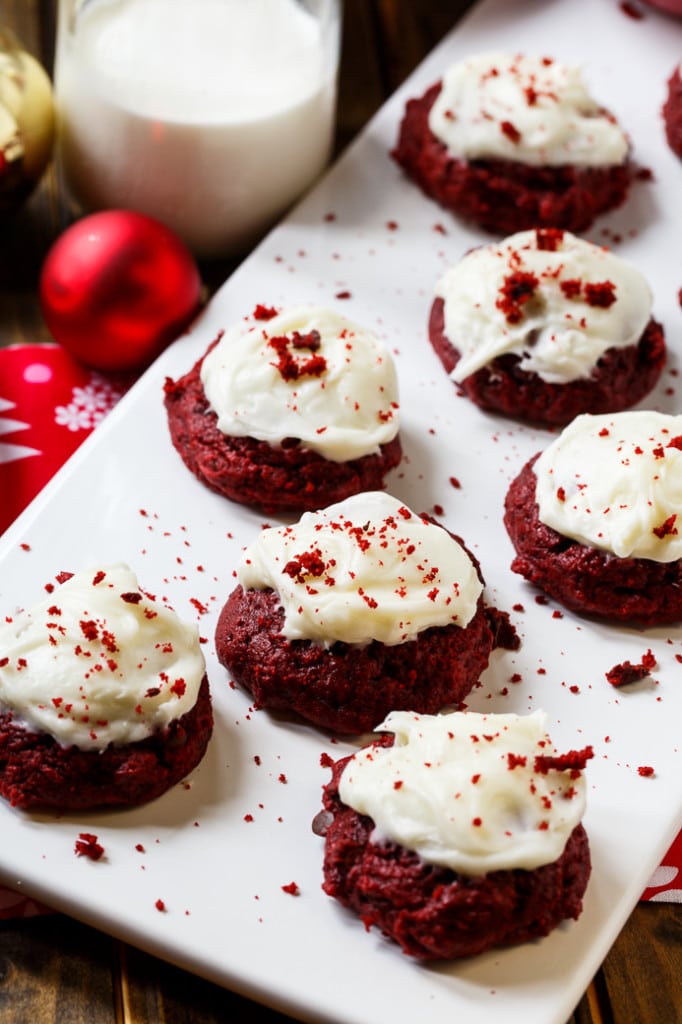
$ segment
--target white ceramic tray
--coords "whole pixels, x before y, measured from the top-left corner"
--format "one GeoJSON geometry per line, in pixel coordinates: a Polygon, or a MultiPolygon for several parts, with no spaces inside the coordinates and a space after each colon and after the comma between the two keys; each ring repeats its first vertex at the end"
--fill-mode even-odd
{"type": "Polygon", "coordinates": [[[622,235],[617,251],[640,265],[655,291],[655,314],[667,327],[671,362],[651,405],[680,411],[678,367],[682,165],[666,149],[659,112],[667,77],[682,51],[682,24],[650,11],[644,20],[629,19],[614,0],[485,0],[428,58],[315,190],[224,285],[192,332],[165,352],[0,542],[0,612],[35,603],[57,571],[121,559],[129,562],[146,588],[165,595],[182,615],[199,621],[206,645],[216,716],[215,734],[204,762],[190,780],[151,805],[126,813],[53,819],[0,807],[0,879],[159,956],[303,1019],[357,1024],[448,1021],[564,1024],[622,926],[682,822],[682,787],[679,756],[681,630],[635,631],[594,625],[535,602],[534,592],[508,569],[512,553],[501,522],[502,499],[509,480],[550,435],[486,416],[457,395],[425,339],[433,283],[447,265],[485,237],[458,224],[408,183],[387,156],[406,98],[421,93],[450,62],[476,50],[510,48],[582,63],[593,91],[630,131],[637,160],[654,170],[655,181],[638,185],[624,210],[600,223],[590,237],[607,243],[622,235]],[[248,696],[230,687],[213,654],[212,636],[218,610],[232,588],[235,561],[262,525],[262,517],[212,495],[189,475],[169,444],[161,400],[163,378],[182,374],[221,328],[262,303],[281,305],[311,301],[329,304],[379,332],[395,349],[401,385],[405,462],[389,481],[389,490],[420,512],[442,506],[444,520],[467,540],[481,560],[491,602],[511,612],[524,643],[518,653],[498,652],[469,705],[474,710],[522,712],[544,707],[559,748],[594,744],[586,821],[594,857],[583,917],[541,941],[458,963],[427,967],[412,962],[321,892],[322,842],[310,829],[328,773],[319,763],[323,750],[339,756],[349,748],[313,731],[250,709],[248,696]],[[606,682],[605,671],[627,658],[636,662],[649,647],[659,660],[654,679],[617,692],[606,682]],[[98,863],[74,855],[74,841],[84,829],[97,834],[107,853],[98,863]],[[640,777],[639,765],[655,767],[654,777],[640,777]],[[282,890],[293,881],[301,891],[297,897],[282,890]]]}

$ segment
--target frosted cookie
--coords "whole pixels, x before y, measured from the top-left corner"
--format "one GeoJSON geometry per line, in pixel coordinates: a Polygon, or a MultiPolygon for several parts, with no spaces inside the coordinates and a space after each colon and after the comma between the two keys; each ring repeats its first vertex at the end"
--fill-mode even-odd
{"type": "Polygon", "coordinates": [[[327,309],[306,306],[279,312],[259,305],[253,315],[223,331],[202,359],[182,379],[165,381],[165,402],[172,443],[189,469],[208,487],[234,501],[275,512],[311,510],[361,491],[382,488],[386,474],[400,462],[398,381],[393,359],[386,346],[370,332],[327,309]]]}
{"type": "Polygon", "coordinates": [[[590,96],[579,68],[562,64],[551,58],[502,53],[474,55],[453,66],[422,97],[409,100],[392,155],[410,178],[429,196],[454,213],[500,235],[532,227],[554,226],[577,232],[587,229],[597,216],[621,204],[627,196],[633,175],[627,138],[612,115],[590,96]]]}
{"type": "Polygon", "coordinates": [[[361,733],[372,729],[390,710],[411,708],[429,713],[462,701],[479,679],[488,662],[494,639],[483,602],[483,583],[478,566],[459,540],[439,525],[420,516],[383,491],[360,494],[315,513],[307,513],[293,526],[265,529],[244,554],[237,570],[238,584],[220,613],[215,636],[217,656],[235,681],[253,695],[256,707],[294,713],[320,727],[337,733],[361,733]]]}
{"type": "Polygon", "coordinates": [[[666,351],[663,327],[651,317],[652,297],[648,283],[638,269],[606,249],[558,229],[538,229],[517,233],[498,243],[475,248],[444,273],[437,284],[429,322],[429,340],[458,389],[484,410],[547,426],[563,426],[579,414],[619,411],[635,404],[653,389],[665,365],[666,351]]]}
{"type": "Polygon", "coordinates": [[[504,522],[516,552],[511,568],[571,610],[617,622],[649,627],[682,620],[682,418],[651,411],[630,411],[611,416],[579,416],[544,451],[530,460],[511,484],[505,500],[504,522]]]}
{"type": "Polygon", "coordinates": [[[391,713],[377,730],[385,735],[353,755],[334,762],[327,758],[333,777],[323,790],[323,810],[314,823],[314,830],[325,836],[323,891],[360,916],[367,929],[374,926],[411,956],[427,961],[473,956],[495,946],[517,944],[546,935],[563,920],[579,918],[591,868],[588,839],[581,821],[585,806],[584,766],[593,753],[590,747],[559,756],[546,730],[545,713],[484,715],[467,711],[431,716],[404,711],[391,713]]]}
{"type": "Polygon", "coordinates": [[[31,609],[6,618],[0,626],[0,795],[19,808],[48,808],[60,812],[97,808],[133,806],[158,797],[199,765],[213,730],[210,692],[196,626],[182,622],[172,610],[139,588],[135,574],[122,563],[63,575],[48,597],[31,609]]]}

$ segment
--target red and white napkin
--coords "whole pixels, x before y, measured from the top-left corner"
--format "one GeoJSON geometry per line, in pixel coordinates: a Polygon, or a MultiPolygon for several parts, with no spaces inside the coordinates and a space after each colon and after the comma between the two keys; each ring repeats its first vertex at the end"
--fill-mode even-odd
{"type": "MultiPolygon", "coordinates": [[[[4,531],[115,405],[126,389],[128,382],[114,381],[84,367],[73,359],[59,345],[18,345],[0,349],[0,534],[4,531]]],[[[682,831],[650,880],[641,898],[646,901],[665,902],[682,902],[682,831]]],[[[23,917],[49,912],[48,908],[9,889],[0,887],[0,919],[23,917]]]]}
{"type": "Polygon", "coordinates": [[[0,534],[4,531],[118,401],[125,389],[76,362],[61,346],[54,345],[18,345],[0,349],[0,534]]]}

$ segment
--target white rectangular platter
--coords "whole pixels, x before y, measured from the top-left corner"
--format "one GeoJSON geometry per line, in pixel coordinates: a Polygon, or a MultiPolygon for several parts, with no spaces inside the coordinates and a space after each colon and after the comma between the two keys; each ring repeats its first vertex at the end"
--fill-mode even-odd
{"type": "Polygon", "coordinates": [[[535,601],[535,592],[509,570],[512,552],[501,521],[504,492],[521,465],[548,442],[549,434],[485,415],[456,394],[425,338],[433,285],[446,266],[489,237],[459,224],[406,181],[388,155],[406,99],[422,93],[450,63],[472,52],[498,48],[537,53],[583,65],[590,88],[630,132],[636,159],[655,173],[652,181],[638,183],[624,209],[600,222],[591,235],[637,264],[653,286],[655,315],[666,325],[670,364],[649,405],[680,412],[679,362],[682,211],[682,164],[667,150],[660,115],[666,80],[682,52],[682,24],[649,10],[642,21],[627,16],[615,0],[483,0],[410,78],[325,178],[225,284],[192,330],[162,355],[0,542],[0,613],[39,601],[45,583],[59,572],[124,559],[135,569],[144,588],[165,596],[182,616],[200,622],[217,720],[207,757],[189,781],[152,804],[134,811],[83,817],[28,815],[0,805],[0,879],[167,960],[305,1020],[358,1024],[465,1021],[469,1024],[564,1024],[603,959],[682,822],[680,747],[682,629],[640,631],[594,624],[535,601]],[[463,537],[482,562],[489,602],[509,612],[523,642],[518,652],[498,651],[468,706],[475,710],[525,713],[543,707],[559,749],[593,744],[586,823],[592,846],[593,870],[582,917],[541,941],[454,964],[419,966],[341,909],[321,892],[322,841],[310,831],[329,772],[319,766],[322,751],[339,757],[351,747],[251,708],[247,695],[231,687],[212,650],[216,616],[234,584],[233,571],[241,550],[260,530],[264,517],[209,494],[186,470],[169,443],[162,403],[163,380],[184,373],[221,329],[262,303],[280,306],[312,302],[329,305],[380,333],[396,353],[401,390],[404,462],[388,481],[388,490],[419,512],[441,507],[441,519],[463,537]],[[626,659],[637,662],[649,647],[658,659],[654,679],[617,691],[605,679],[605,671],[626,659]],[[83,830],[96,833],[107,854],[98,863],[74,855],[74,841],[83,830]],[[642,764],[656,769],[652,778],[637,773],[642,764]],[[282,889],[293,881],[301,891],[297,897],[282,889]]]}

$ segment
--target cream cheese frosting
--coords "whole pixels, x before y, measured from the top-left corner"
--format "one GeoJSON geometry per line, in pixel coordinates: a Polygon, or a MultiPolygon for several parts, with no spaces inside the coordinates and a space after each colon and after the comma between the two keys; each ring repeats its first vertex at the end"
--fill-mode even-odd
{"type": "Polygon", "coordinates": [[[14,720],[30,730],[48,733],[63,746],[75,746],[84,750],[102,750],[110,744],[122,745],[137,742],[164,728],[193,708],[206,668],[195,625],[182,622],[176,613],[139,588],[136,574],[123,563],[76,572],[36,606],[0,624],[0,705],[13,713],[14,720]]]}
{"type": "Polygon", "coordinates": [[[341,774],[339,788],[340,799],[359,813],[370,816],[375,823],[372,842],[393,841],[417,853],[423,860],[472,876],[502,869],[533,869],[558,860],[571,833],[580,822],[585,808],[585,782],[583,772],[574,765],[592,754],[588,747],[562,769],[554,746],[546,731],[546,714],[540,710],[528,715],[457,712],[432,716],[394,710],[376,730],[395,734],[393,747],[369,746],[355,753],[341,774]]]}
{"type": "Polygon", "coordinates": [[[609,552],[619,557],[645,558],[664,563],[675,561],[682,557],[682,415],[673,416],[654,411],[639,410],[614,414],[578,416],[540,455],[534,466],[540,520],[560,533],[577,541],[609,552]]]}
{"type": "Polygon", "coordinates": [[[336,463],[376,453],[397,435],[399,427],[398,379],[393,359],[387,347],[371,332],[330,310],[319,307],[297,307],[263,318],[251,317],[228,328],[202,362],[201,379],[208,402],[216,414],[218,428],[228,436],[249,436],[276,446],[287,438],[298,438],[307,448],[336,463]]]}
{"type": "Polygon", "coordinates": [[[444,333],[461,356],[450,377],[458,383],[506,352],[520,356],[520,369],[536,373],[548,383],[564,383],[589,376],[598,361],[609,348],[636,345],[651,318],[652,297],[648,282],[637,268],[606,249],[559,229],[540,229],[518,232],[502,241],[474,249],[444,273],[436,285],[435,294],[444,301],[444,333]]]}
{"type": "Polygon", "coordinates": [[[483,587],[471,557],[445,529],[420,517],[394,497],[379,491],[361,493],[320,511],[307,513],[293,526],[265,529],[245,552],[237,570],[238,581],[246,589],[274,589],[284,610],[283,635],[289,639],[309,639],[328,646],[337,641],[363,645],[375,639],[391,646],[410,640],[429,627],[455,624],[463,628],[474,616],[483,587]]]}
{"type": "Polygon", "coordinates": [[[628,139],[611,115],[604,112],[588,92],[579,67],[565,65],[553,59],[493,52],[473,56],[449,68],[443,76],[441,90],[429,114],[429,128],[454,156],[467,160],[502,159],[537,166],[573,165],[599,167],[622,164],[628,155],[628,139]]]}

